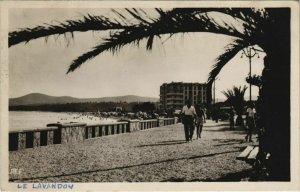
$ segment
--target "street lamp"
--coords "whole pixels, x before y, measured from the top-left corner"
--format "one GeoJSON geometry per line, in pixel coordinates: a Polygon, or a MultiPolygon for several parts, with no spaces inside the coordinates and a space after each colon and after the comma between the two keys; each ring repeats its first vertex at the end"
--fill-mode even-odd
{"type": "MultiPolygon", "coordinates": [[[[257,58],[259,58],[259,54],[257,53],[257,49],[256,49],[252,46],[250,46],[242,50],[243,52],[241,56],[242,59],[244,54],[249,60],[249,74],[250,80],[251,78],[251,59],[257,55],[257,58]]],[[[251,84],[251,80],[249,82],[250,99],[250,103],[252,100],[251,84]]]]}

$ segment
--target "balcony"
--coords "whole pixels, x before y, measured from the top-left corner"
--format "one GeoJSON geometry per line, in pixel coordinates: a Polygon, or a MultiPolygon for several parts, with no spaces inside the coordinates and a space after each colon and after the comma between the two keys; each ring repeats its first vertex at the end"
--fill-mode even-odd
{"type": "Polygon", "coordinates": [[[166,94],[166,96],[175,95],[180,95],[180,96],[184,94],[181,92],[170,92],[166,94]]]}
{"type": "Polygon", "coordinates": [[[179,101],[183,101],[185,99],[183,98],[176,98],[172,97],[170,98],[166,98],[166,101],[176,101],[174,100],[179,101]]]}

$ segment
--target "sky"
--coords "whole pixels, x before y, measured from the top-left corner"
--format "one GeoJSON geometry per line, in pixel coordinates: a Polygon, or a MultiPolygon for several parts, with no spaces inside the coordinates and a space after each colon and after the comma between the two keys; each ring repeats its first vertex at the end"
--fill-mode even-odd
{"type": "MultiPolygon", "coordinates": [[[[41,93],[56,96],[69,96],[81,98],[89,98],[110,96],[135,95],[153,97],[159,97],[159,86],[164,83],[177,82],[192,82],[205,83],[218,55],[222,54],[226,45],[232,42],[233,38],[228,36],[208,33],[195,33],[177,34],[169,38],[168,34],[155,39],[152,51],[146,51],[146,40],[141,41],[139,47],[132,45],[125,46],[116,54],[106,52],[87,62],[74,72],[66,74],[68,67],[74,59],[101,43],[103,37],[107,37],[107,32],[79,32],[74,34],[74,38],[69,45],[62,35],[57,38],[50,36],[47,43],[43,37],[26,44],[22,43],[9,48],[9,98],[19,97],[31,93],[41,93]]],[[[80,18],[85,13],[110,16],[109,10],[103,9],[11,9],[9,16],[9,30],[13,31],[25,27],[33,27],[47,23],[54,24],[58,21],[80,18]]],[[[249,72],[249,60],[245,57],[241,58],[242,53],[238,53],[222,70],[216,81],[216,99],[226,99],[222,92],[235,86],[247,85],[245,79],[249,72]]],[[[252,74],[262,74],[264,53],[260,53],[260,57],[252,58],[252,74]]],[[[252,98],[256,98],[258,91],[258,87],[252,86],[252,98]]],[[[249,98],[249,89],[244,97],[249,98]]]]}

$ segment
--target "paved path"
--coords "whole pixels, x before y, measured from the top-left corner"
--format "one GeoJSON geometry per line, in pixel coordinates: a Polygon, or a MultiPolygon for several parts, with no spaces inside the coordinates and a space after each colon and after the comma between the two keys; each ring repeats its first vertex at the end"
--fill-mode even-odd
{"type": "Polygon", "coordinates": [[[80,143],[48,146],[32,149],[28,149],[12,152],[10,152],[10,168],[17,168],[22,170],[21,175],[10,175],[11,181],[38,182],[140,182],[163,181],[197,181],[236,180],[251,167],[243,162],[234,159],[244,147],[250,143],[242,143],[245,134],[245,130],[229,130],[228,124],[221,122],[217,124],[209,120],[205,125],[201,139],[188,143],[184,142],[183,125],[181,124],[173,125],[145,130],[136,132],[90,139],[84,141],[80,143]]]}

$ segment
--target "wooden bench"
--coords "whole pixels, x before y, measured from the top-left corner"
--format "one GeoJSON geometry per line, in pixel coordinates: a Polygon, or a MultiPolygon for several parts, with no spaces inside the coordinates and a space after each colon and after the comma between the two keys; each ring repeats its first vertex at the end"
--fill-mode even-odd
{"type": "Polygon", "coordinates": [[[236,158],[237,160],[241,160],[246,162],[252,165],[253,169],[253,173],[252,177],[256,180],[265,181],[269,176],[268,169],[267,171],[267,166],[270,155],[269,153],[265,153],[264,155],[260,154],[259,153],[259,147],[257,146],[247,146],[236,158]]]}
{"type": "MultiPolygon", "coordinates": [[[[247,146],[236,158],[237,160],[241,160],[246,162],[252,165],[254,165],[256,163],[259,151],[259,147],[257,146],[247,146]]],[[[270,154],[267,154],[266,159],[267,161],[269,158],[270,154]]]]}
{"type": "Polygon", "coordinates": [[[252,164],[254,163],[258,154],[259,148],[258,146],[247,146],[236,158],[237,160],[241,160],[246,162],[252,164]]]}

